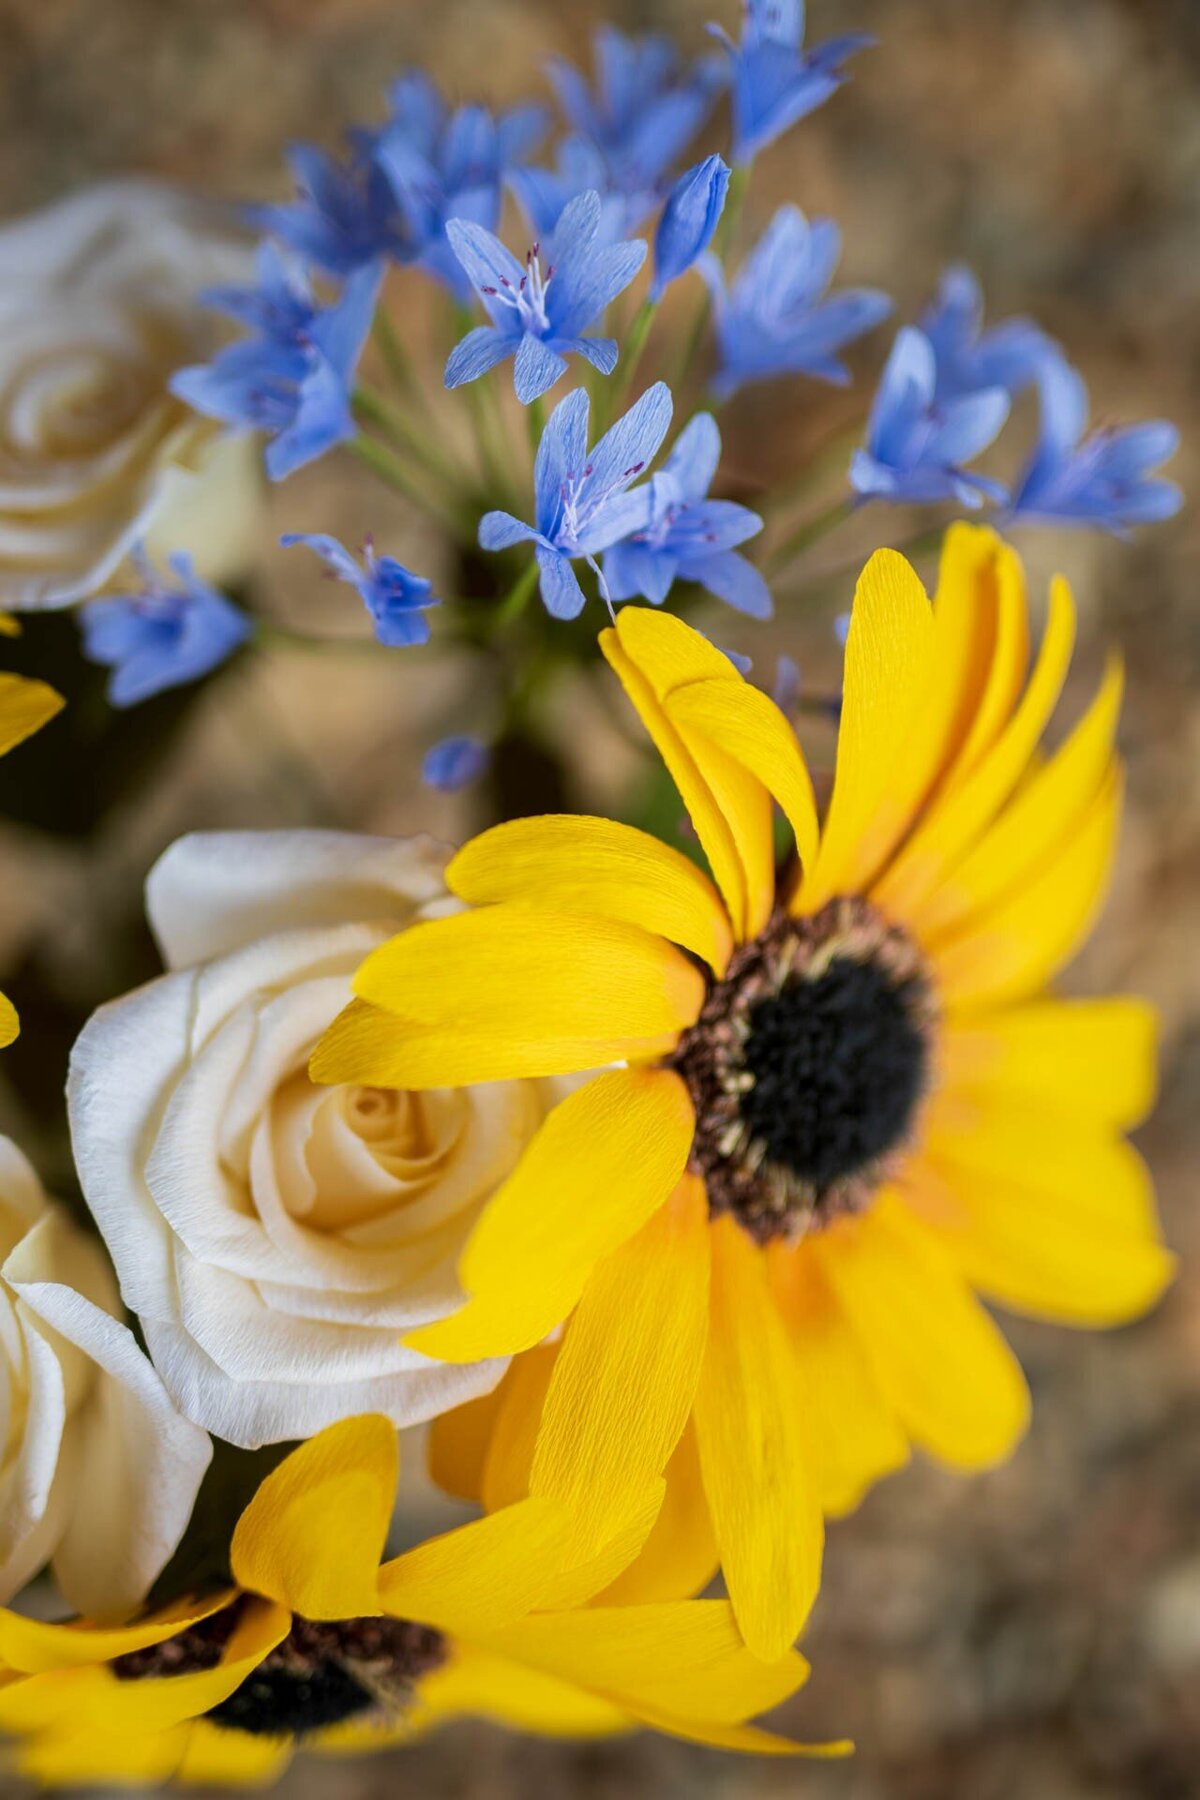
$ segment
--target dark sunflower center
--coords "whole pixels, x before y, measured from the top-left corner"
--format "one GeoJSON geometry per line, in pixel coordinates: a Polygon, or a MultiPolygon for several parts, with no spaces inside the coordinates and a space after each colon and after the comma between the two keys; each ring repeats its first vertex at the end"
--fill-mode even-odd
{"type": "Polygon", "coordinates": [[[907,1137],[928,1079],[933,1000],[920,958],[910,940],[859,899],[840,899],[807,920],[777,916],[760,938],[740,948],[673,1060],[691,1090],[698,1121],[691,1165],[704,1178],[713,1212],[733,1212],[757,1240],[797,1236],[847,1211],[861,1210],[907,1137]]]}
{"type": "MultiPolygon", "coordinates": [[[[418,1680],[444,1662],[447,1647],[440,1632],[411,1622],[381,1616],[322,1622],[295,1617],[289,1635],[267,1655],[233,1693],[206,1714],[213,1724],[253,1735],[278,1736],[303,1735],[373,1712],[386,1715],[402,1706],[418,1680]]],[[[217,1666],[240,1611],[236,1605],[167,1642],[116,1660],[113,1672],[121,1679],[169,1676],[217,1666]]]]}

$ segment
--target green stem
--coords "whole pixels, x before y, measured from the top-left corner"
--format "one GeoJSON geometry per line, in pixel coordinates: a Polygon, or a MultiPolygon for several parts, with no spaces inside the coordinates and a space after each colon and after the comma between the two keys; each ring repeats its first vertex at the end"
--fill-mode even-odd
{"type": "Polygon", "coordinates": [[[727,264],[735,243],[744,206],[753,165],[751,160],[733,165],[718,234],[718,253],[723,263],[727,264]]]}
{"type": "Polygon", "coordinates": [[[428,468],[453,489],[460,485],[460,473],[441,453],[429,432],[423,431],[412,423],[404,411],[367,384],[358,382],[353,391],[353,406],[367,421],[376,426],[398,447],[408,451],[415,458],[422,469],[428,468]]]}
{"type": "Polygon", "coordinates": [[[259,619],[255,626],[253,642],[264,650],[284,649],[315,653],[348,651],[358,653],[379,651],[380,645],[374,637],[358,637],[309,634],[259,619]]]}
{"type": "Polygon", "coordinates": [[[855,508],[855,496],[847,495],[792,533],[769,557],[764,567],[764,574],[777,577],[813,545],[850,517],[855,508]]]}
{"type": "Polygon", "coordinates": [[[658,308],[658,301],[647,296],[640,305],[630,325],[626,338],[624,351],[616,378],[605,391],[606,405],[602,403],[595,436],[600,437],[614,418],[619,417],[631,388],[658,308]]]}
{"type": "Polygon", "coordinates": [[[526,407],[526,418],[531,454],[535,459],[545,427],[546,417],[544,399],[539,395],[526,407]]]}
{"type": "Polygon", "coordinates": [[[390,448],[361,431],[355,438],[347,441],[347,449],[369,468],[382,480],[413,503],[419,510],[437,515],[446,526],[458,536],[462,528],[459,520],[445,502],[422,490],[403,461],[390,448]]]}
{"type": "Polygon", "coordinates": [[[681,340],[681,352],[676,362],[670,385],[676,390],[682,387],[698,357],[711,310],[711,300],[706,286],[690,327],[681,340]]]}
{"type": "Polygon", "coordinates": [[[823,482],[824,478],[849,459],[848,455],[861,441],[865,421],[860,420],[831,434],[814,452],[803,470],[793,477],[770,489],[755,502],[757,510],[769,519],[804,497],[823,482]]]}
{"type": "Polygon", "coordinates": [[[394,322],[385,308],[379,307],[375,315],[372,330],[389,374],[397,387],[414,398],[419,398],[421,393],[419,380],[413,362],[395,327],[394,322]]]}
{"type": "Polygon", "coordinates": [[[503,629],[520,617],[537,587],[540,572],[536,559],[532,559],[513,584],[508,593],[497,605],[493,614],[493,623],[497,629],[503,629]]]}

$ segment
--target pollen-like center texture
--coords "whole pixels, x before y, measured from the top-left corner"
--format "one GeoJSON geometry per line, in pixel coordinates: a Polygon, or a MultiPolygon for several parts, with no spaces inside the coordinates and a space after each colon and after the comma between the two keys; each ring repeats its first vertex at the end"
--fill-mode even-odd
{"type": "MultiPolygon", "coordinates": [[[[384,1717],[401,1709],[418,1680],[442,1664],[448,1651],[440,1632],[412,1622],[383,1616],[332,1621],[312,1621],[296,1616],[288,1636],[271,1650],[236,1690],[206,1715],[213,1724],[257,1736],[304,1735],[372,1712],[384,1717]]],[[[235,1627],[240,1608],[233,1606],[162,1644],[116,1659],[113,1672],[121,1679],[172,1676],[216,1667],[235,1627]]]]}
{"type": "Polygon", "coordinates": [[[712,1212],[732,1212],[758,1242],[798,1237],[844,1213],[861,1211],[904,1147],[928,1081],[935,999],[920,956],[910,939],[859,898],[838,898],[808,919],[777,914],[761,937],[739,948],[672,1061],[690,1088],[698,1121],[690,1165],[705,1181],[712,1212]]]}

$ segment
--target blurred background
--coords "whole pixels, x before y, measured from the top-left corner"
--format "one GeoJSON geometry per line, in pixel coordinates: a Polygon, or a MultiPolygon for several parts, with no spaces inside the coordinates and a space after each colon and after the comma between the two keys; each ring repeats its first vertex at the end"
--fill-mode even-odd
{"type": "MultiPolygon", "coordinates": [[[[967,1483],[917,1463],[831,1531],[824,1589],[805,1644],[815,1676],[782,1722],[804,1736],[853,1735],[859,1755],[846,1765],[752,1763],[643,1736],[595,1746],[535,1743],[468,1726],[390,1758],[336,1765],[300,1759],[283,1783],[288,1800],[370,1800],[401,1788],[425,1796],[808,1795],[814,1800],[1185,1800],[1200,1793],[1200,1217],[1195,1176],[1200,1117],[1200,639],[1196,513],[1130,543],[1029,531],[1020,536],[1038,595],[1055,567],[1074,580],[1084,623],[1067,710],[1091,690],[1108,642],[1124,645],[1130,681],[1123,730],[1131,787],[1118,879],[1101,928],[1068,980],[1077,992],[1127,987],[1156,1001],[1164,1022],[1163,1102],[1138,1138],[1159,1179],[1167,1236],[1183,1257],[1180,1281],[1154,1318],[1102,1338],[1014,1321],[1011,1331],[1036,1393],[1034,1430],[1008,1468],[967,1483]]],[[[948,262],[964,258],[981,276],[992,317],[1026,310],[1061,339],[1087,378],[1098,417],[1171,417],[1185,436],[1172,476],[1196,493],[1200,413],[1200,6],[1180,0],[813,0],[810,36],[863,28],[879,36],[849,87],[763,157],[749,203],[755,228],[784,197],[840,221],[846,237],[841,280],[885,287],[911,318],[948,262]]],[[[92,1006],[156,972],[141,916],[141,882],[155,855],[186,828],[317,824],[457,839],[480,821],[496,794],[434,795],[415,775],[428,742],[466,724],[475,672],[446,656],[247,653],[211,683],[167,695],[115,723],[88,701],[96,753],[82,760],[29,745],[3,771],[0,838],[0,979],[21,1010],[25,1034],[0,1071],[0,1120],[62,1190],[69,1182],[60,1090],[70,1040],[92,1006]]],[[[737,24],[723,0],[442,0],[0,0],[0,214],[15,215],[106,174],[148,173],[228,198],[283,197],[282,146],[300,136],[332,145],[344,124],[380,117],[382,84],[408,63],[424,63],[450,96],[504,103],[544,89],[538,64],[550,51],[581,58],[592,22],[669,30],[699,53],[708,16],[737,24]]],[[[332,457],[271,492],[254,604],[294,625],[352,633],[361,626],[350,590],[325,587],[307,556],[270,549],[283,529],[330,529],[353,541],[367,529],[408,564],[450,582],[428,524],[347,462],[332,457]]],[[[727,468],[735,483],[801,468],[808,450],[861,413],[890,338],[885,327],[856,352],[854,394],[779,382],[726,409],[727,468]]],[[[765,677],[782,650],[798,656],[814,693],[837,680],[831,616],[848,602],[853,557],[912,529],[898,514],[872,509],[816,555],[803,587],[781,592],[771,629],[723,624],[721,642],[753,651],[765,677]]],[[[571,803],[618,802],[639,764],[590,683],[564,681],[548,698],[544,730],[563,749],[571,803]]],[[[72,626],[41,623],[4,661],[54,678],[75,656],[72,626]]],[[[393,306],[415,336],[428,329],[428,291],[401,277],[393,306]]],[[[832,732],[816,720],[806,739],[817,769],[830,766],[832,732]]]]}

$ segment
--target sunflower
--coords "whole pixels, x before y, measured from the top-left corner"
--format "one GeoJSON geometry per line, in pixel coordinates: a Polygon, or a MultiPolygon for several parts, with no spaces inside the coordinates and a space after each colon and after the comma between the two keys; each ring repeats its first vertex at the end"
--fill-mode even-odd
{"type": "Polygon", "coordinates": [[[470,910],[411,930],[371,954],[356,976],[356,998],[317,1047],[314,1078],[416,1088],[599,1069],[556,1108],[477,1224],[460,1263],[465,1306],[405,1341],[451,1362],[526,1351],[569,1318],[550,1381],[530,1478],[533,1493],[570,1495],[602,1534],[610,1502],[636,1473],[662,1469],[691,1422],[704,1497],[734,1610],[749,1647],[769,1658],[793,1641],[818,1583],[823,1514],[846,1511],[915,1445],[961,1470],[996,1464],[1025,1431],[1030,1400],[1020,1367],[979,1297],[1074,1325],[1114,1325],[1149,1307],[1170,1277],[1146,1171],[1120,1133],[1148,1108],[1154,1079],[1154,1019],[1136,1000],[1062,1001],[1044,990],[1087,932],[1107,884],[1122,797],[1113,745],[1122,673],[1113,661],[1085,715],[1053,754],[1038,749],[1067,672],[1075,633],[1071,592],[1057,579],[1033,667],[1022,565],[991,531],[958,525],[947,534],[934,604],[903,557],[880,550],[863,570],[850,618],[834,786],[820,825],[802,752],[784,716],[705,639],[676,618],[627,606],[600,643],[681,792],[713,877],[647,834],[601,819],[557,816],[502,825],[469,843],[449,866],[448,883],[470,910]],[[775,869],[773,801],[794,833],[796,858],[775,869]]]}
{"type": "MultiPolygon", "coordinates": [[[[62,697],[45,683],[25,678],[9,672],[0,672],[0,755],[4,755],[49,721],[65,705],[62,697]]],[[[0,993],[0,1049],[8,1046],[18,1036],[19,1024],[16,1011],[6,996],[0,993]]],[[[0,635],[12,635],[17,628],[9,615],[0,613],[0,635]]]]}
{"type": "MultiPolygon", "coordinates": [[[[643,1725],[733,1750],[794,1755],[804,1748],[744,1722],[795,1692],[808,1674],[802,1658],[791,1653],[766,1666],[745,1651],[727,1602],[672,1597],[645,1603],[636,1591],[638,1555],[656,1519],[664,1488],[658,1479],[627,1490],[623,1526],[596,1552],[561,1503],[529,1496],[380,1565],[399,1475],[395,1427],[377,1414],[334,1424],[293,1452],[266,1478],[236,1526],[230,1551],[234,1585],[200,1603],[176,1605],[128,1625],[46,1624],[0,1610],[0,1727],[20,1735],[19,1770],[45,1782],[162,1781],[259,1783],[284,1769],[299,1739],[316,1751],[367,1749],[411,1739],[447,1719],[470,1714],[547,1735],[602,1735],[643,1725]]],[[[810,1753],[838,1754],[849,1746],[832,1743],[810,1753]]]]}

